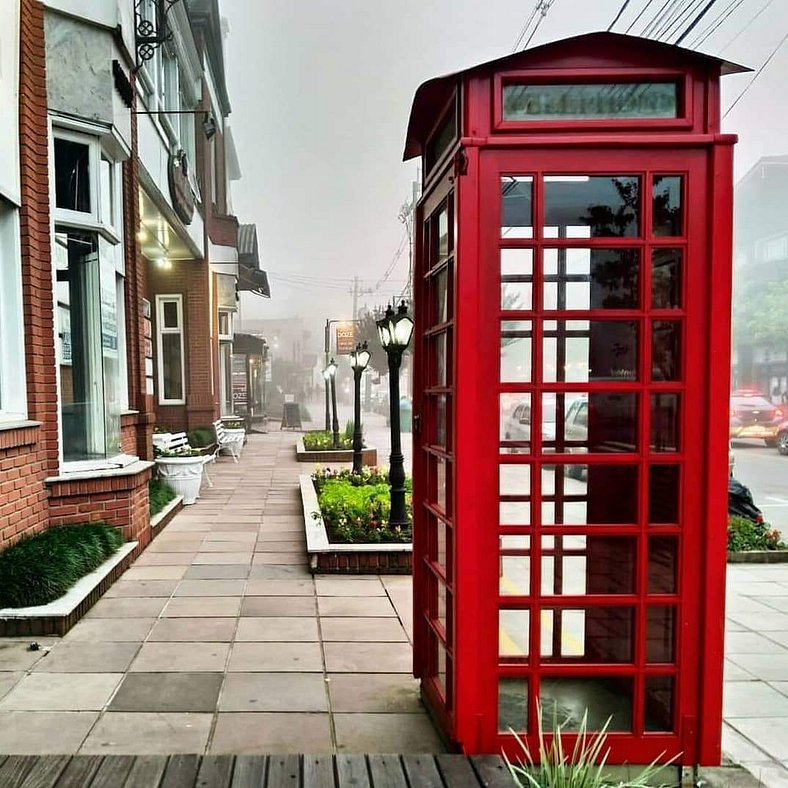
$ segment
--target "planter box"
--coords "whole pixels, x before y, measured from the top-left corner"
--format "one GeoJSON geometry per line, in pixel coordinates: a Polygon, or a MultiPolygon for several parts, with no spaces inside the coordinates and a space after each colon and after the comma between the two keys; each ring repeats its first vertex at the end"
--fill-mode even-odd
{"type": "MultiPolygon", "coordinates": [[[[298,462],[307,462],[321,465],[339,463],[353,463],[353,450],[329,450],[309,451],[305,450],[303,438],[300,438],[296,444],[296,458],[298,462]]],[[[377,467],[377,449],[367,447],[362,450],[362,464],[365,466],[377,467]]]]}
{"type": "Polygon", "coordinates": [[[327,531],[322,518],[313,519],[312,512],[319,512],[317,493],[310,475],[301,475],[299,479],[303,509],[306,540],[311,573],[342,574],[410,574],[412,570],[412,543],[383,543],[361,544],[329,543],[327,531]]]}
{"type": "Polygon", "coordinates": [[[762,551],[739,551],[741,552],[728,551],[727,556],[727,562],[734,564],[744,563],[753,564],[765,564],[788,563],[788,550],[766,550],[762,551]]]}
{"type": "Polygon", "coordinates": [[[62,636],[78,622],[115,581],[128,567],[136,556],[137,542],[128,542],[98,568],[77,581],[66,594],[59,599],[45,605],[25,608],[10,608],[0,609],[0,636],[62,636]]]}
{"type": "Polygon", "coordinates": [[[184,505],[194,504],[199,496],[200,489],[206,457],[201,455],[190,457],[158,457],[155,461],[159,477],[165,480],[182,499],[184,505]]]}

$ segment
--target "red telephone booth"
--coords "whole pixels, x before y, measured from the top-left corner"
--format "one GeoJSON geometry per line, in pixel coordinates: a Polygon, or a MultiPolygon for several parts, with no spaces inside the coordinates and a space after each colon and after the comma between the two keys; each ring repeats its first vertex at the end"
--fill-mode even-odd
{"type": "Polygon", "coordinates": [[[539,705],[547,728],[555,715],[572,732],[587,712],[589,727],[597,731],[610,717],[611,762],[645,763],[678,755],[680,764],[720,762],[725,579],[733,136],[720,134],[719,77],[744,68],[667,44],[617,34],[597,33],[559,41],[426,82],[415,93],[404,158],[422,156],[423,194],[417,208],[414,397],[414,496],[415,668],[425,698],[447,737],[466,753],[516,751],[512,729],[535,749],[539,705]]]}

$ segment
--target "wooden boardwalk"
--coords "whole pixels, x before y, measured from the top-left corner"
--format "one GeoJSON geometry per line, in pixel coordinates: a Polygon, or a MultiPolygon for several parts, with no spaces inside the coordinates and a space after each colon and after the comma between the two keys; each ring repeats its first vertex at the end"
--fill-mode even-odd
{"type": "Polygon", "coordinates": [[[0,755],[0,787],[8,788],[511,788],[515,785],[502,758],[495,756],[440,755],[305,755],[265,756],[235,755],[110,756],[90,755],[40,756],[0,755]]]}

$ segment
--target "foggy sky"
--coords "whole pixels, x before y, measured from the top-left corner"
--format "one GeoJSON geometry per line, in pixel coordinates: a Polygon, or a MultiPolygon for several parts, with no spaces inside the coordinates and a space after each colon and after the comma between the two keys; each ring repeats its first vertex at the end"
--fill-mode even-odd
{"type": "MultiPolygon", "coordinates": [[[[351,315],[350,279],[358,274],[366,288],[374,288],[391,262],[404,234],[398,215],[416,177],[416,162],[401,163],[405,131],[413,95],[418,85],[429,78],[510,53],[534,0],[219,0],[230,27],[226,44],[227,78],[232,110],[230,120],[244,177],[233,185],[233,206],[240,221],[257,223],[262,267],[271,274],[271,300],[245,295],[242,301],[242,318],[260,319],[300,316],[315,329],[326,319],[351,315]],[[297,283],[279,278],[308,278],[297,283]]],[[[738,179],[762,155],[788,153],[788,101],[784,87],[788,68],[787,42],[724,122],[724,130],[739,133],[735,171],[738,179]]],[[[728,44],[767,0],[745,0],[699,49],[757,69],[788,30],[788,2],[776,0],[748,29],[728,44]]],[[[622,3],[618,0],[557,0],[530,45],[607,27],[622,3]]],[[[388,281],[359,301],[371,305],[384,303],[402,290],[408,265],[405,251],[388,281]]],[[[753,77],[747,73],[723,79],[723,112],[753,77]]],[[[623,32],[647,0],[633,0],[615,30],[623,32]]],[[[636,33],[662,4],[654,2],[631,32],[636,33]]]]}

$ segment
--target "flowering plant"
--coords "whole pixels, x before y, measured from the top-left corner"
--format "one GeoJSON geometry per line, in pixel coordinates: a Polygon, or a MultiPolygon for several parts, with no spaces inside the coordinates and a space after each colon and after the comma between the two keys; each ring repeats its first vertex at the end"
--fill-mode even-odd
{"type": "Polygon", "coordinates": [[[767,522],[756,523],[746,518],[739,516],[730,516],[728,522],[728,550],[734,552],[761,550],[777,550],[786,549],[786,544],[782,542],[780,532],[767,522]]]}
{"type": "MultiPolygon", "coordinates": [[[[304,446],[307,451],[320,451],[333,450],[333,433],[329,431],[313,431],[305,434],[303,438],[304,442],[304,446]]],[[[352,436],[348,439],[345,435],[339,435],[339,450],[347,450],[353,448],[352,436]]]]}

